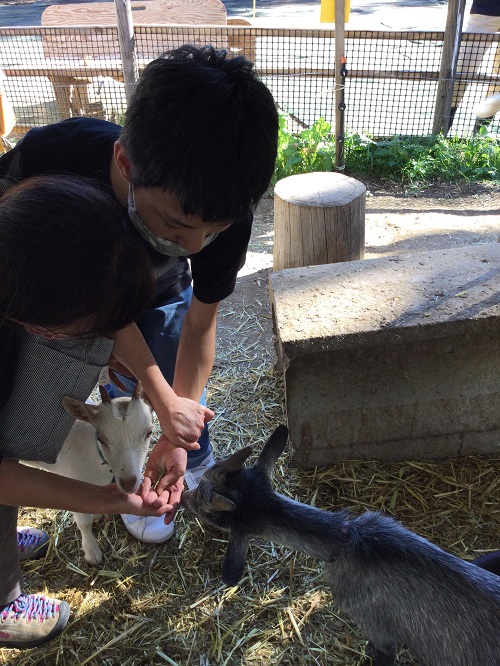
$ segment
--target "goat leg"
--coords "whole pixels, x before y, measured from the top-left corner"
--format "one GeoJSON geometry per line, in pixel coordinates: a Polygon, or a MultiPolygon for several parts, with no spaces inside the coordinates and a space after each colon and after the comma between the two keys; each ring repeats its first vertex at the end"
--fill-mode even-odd
{"type": "Polygon", "coordinates": [[[103,556],[98,544],[92,532],[93,514],[73,513],[74,519],[82,535],[82,548],[84,552],[84,559],[90,564],[95,566],[101,564],[103,560],[103,556]]]}

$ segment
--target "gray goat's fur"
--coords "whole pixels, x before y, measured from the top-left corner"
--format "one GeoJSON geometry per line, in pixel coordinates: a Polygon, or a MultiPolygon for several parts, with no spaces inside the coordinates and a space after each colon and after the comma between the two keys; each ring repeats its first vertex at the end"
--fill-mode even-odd
{"type": "Polygon", "coordinates": [[[250,537],[260,537],[303,552],[325,562],[325,577],[333,592],[334,602],[359,625],[369,640],[367,651],[374,666],[393,665],[396,644],[406,645],[423,666],[500,666],[500,577],[473,564],[459,559],[406,529],[396,521],[379,513],[367,512],[356,518],[344,511],[329,512],[294,501],[275,492],[272,487],[272,468],[286,445],[288,432],[285,426],[279,426],[265,445],[256,463],[250,468],[242,467],[252,451],[251,447],[240,449],[205,472],[198,488],[183,494],[183,505],[200,519],[230,532],[223,568],[223,581],[233,586],[242,578],[250,537]]]}

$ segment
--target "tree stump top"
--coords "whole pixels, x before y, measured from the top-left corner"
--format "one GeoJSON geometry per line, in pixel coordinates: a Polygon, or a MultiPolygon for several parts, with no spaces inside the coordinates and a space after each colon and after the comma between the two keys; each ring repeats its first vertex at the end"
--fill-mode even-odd
{"type": "Polygon", "coordinates": [[[295,205],[312,207],[313,206],[323,207],[344,205],[349,203],[366,192],[366,188],[364,184],[354,178],[334,172],[314,172],[286,177],[276,184],[274,192],[281,199],[295,205]]]}

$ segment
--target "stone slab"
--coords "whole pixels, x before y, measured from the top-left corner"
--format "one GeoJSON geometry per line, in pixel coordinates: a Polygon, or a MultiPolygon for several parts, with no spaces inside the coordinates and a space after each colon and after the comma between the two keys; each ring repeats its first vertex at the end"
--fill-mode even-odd
{"type": "Polygon", "coordinates": [[[270,292],[279,356],[284,369],[288,421],[294,463],[306,467],[332,464],[335,460],[368,458],[393,461],[410,458],[437,458],[500,451],[500,244],[493,243],[393,257],[290,269],[270,274],[270,292]]]}

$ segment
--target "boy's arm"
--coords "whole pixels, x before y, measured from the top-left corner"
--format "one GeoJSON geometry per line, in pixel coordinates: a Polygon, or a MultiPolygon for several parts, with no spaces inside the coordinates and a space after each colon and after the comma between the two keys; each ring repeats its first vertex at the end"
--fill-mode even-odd
{"type": "MultiPolygon", "coordinates": [[[[177,356],[173,386],[177,394],[196,401],[200,399],[212,369],[215,355],[216,333],[216,317],[219,303],[205,304],[193,296],[190,307],[184,319],[177,356]]],[[[169,503],[174,505],[180,500],[182,485],[172,486],[175,477],[180,471],[180,463],[184,466],[182,474],[185,470],[186,459],[174,461],[175,454],[172,442],[166,437],[162,437],[155,446],[147,462],[142,493],[149,503],[155,500],[155,493],[149,494],[150,489],[159,480],[155,492],[160,495],[166,488],[170,494],[169,503]],[[159,473],[165,469],[165,476],[159,473]],[[171,473],[175,470],[176,474],[171,473]]]]}
{"type": "Polygon", "coordinates": [[[176,361],[173,388],[177,395],[199,401],[206,385],[214,363],[216,343],[216,321],[217,313],[220,303],[204,304],[193,295],[190,307],[185,316],[181,333],[176,361]]]}
{"type": "Polygon", "coordinates": [[[213,412],[205,407],[199,404],[198,399],[189,399],[189,395],[178,395],[167,383],[136,324],[131,324],[116,334],[113,350],[113,356],[121,363],[130,370],[133,375],[141,381],[144,391],[151,402],[158,418],[163,432],[174,445],[190,450],[199,448],[197,440],[200,435],[205,423],[213,417],[213,412]]]}

